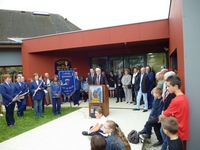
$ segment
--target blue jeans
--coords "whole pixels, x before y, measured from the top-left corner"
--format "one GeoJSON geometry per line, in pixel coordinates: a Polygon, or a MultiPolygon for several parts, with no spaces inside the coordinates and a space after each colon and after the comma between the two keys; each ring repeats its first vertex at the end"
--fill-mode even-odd
{"type": "Polygon", "coordinates": [[[52,102],[53,108],[52,110],[54,115],[59,114],[60,114],[61,103],[61,99],[59,98],[52,98],[52,102]]]}
{"type": "Polygon", "coordinates": [[[38,114],[40,114],[40,116],[43,116],[42,107],[42,101],[44,100],[40,99],[42,100],[33,100],[34,104],[34,113],[35,117],[38,117],[38,114]]]}
{"type": "Polygon", "coordinates": [[[144,109],[147,110],[148,110],[148,106],[147,93],[142,93],[142,92],[141,88],[140,88],[137,94],[137,103],[136,108],[139,109],[140,109],[140,101],[142,96],[143,96],[144,104],[145,104],[144,109]]]}
{"type": "Polygon", "coordinates": [[[169,142],[169,137],[164,133],[163,128],[161,125],[160,131],[163,141],[163,142],[161,150],[166,150],[169,142]]]}

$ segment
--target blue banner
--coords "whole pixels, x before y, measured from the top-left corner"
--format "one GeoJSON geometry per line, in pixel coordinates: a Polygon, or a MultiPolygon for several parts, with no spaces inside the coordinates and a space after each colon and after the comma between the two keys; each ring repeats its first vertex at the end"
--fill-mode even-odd
{"type": "Polygon", "coordinates": [[[59,71],[59,76],[61,84],[62,92],[63,93],[67,96],[69,97],[72,96],[75,91],[75,80],[74,75],[75,77],[75,71],[73,70],[66,70],[64,71],[59,71]]]}

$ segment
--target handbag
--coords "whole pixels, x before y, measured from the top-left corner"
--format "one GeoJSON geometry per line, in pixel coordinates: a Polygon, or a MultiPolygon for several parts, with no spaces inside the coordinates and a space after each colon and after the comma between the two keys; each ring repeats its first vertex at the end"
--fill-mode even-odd
{"type": "Polygon", "coordinates": [[[132,87],[130,83],[128,86],[128,89],[131,89],[132,87]]]}

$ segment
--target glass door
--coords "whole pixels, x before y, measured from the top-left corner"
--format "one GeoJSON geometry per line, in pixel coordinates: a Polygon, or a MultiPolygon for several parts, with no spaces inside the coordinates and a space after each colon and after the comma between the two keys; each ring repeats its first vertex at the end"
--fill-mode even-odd
{"type": "Polygon", "coordinates": [[[124,66],[123,57],[111,57],[110,60],[110,71],[114,71],[113,72],[115,75],[118,74],[118,70],[121,69],[123,70],[124,66]]]}

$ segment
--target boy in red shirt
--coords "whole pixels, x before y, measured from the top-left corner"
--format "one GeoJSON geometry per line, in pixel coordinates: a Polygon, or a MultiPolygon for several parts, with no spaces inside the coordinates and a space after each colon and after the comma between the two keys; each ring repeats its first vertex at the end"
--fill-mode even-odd
{"type": "Polygon", "coordinates": [[[163,118],[171,116],[175,117],[178,121],[178,136],[182,139],[180,140],[184,141],[189,139],[189,105],[188,98],[184,95],[180,89],[181,85],[181,81],[179,77],[175,76],[170,76],[166,79],[166,83],[167,89],[169,92],[170,93],[174,93],[176,96],[171,102],[168,108],[160,115],[159,120],[160,122],[162,119],[163,118]]]}

